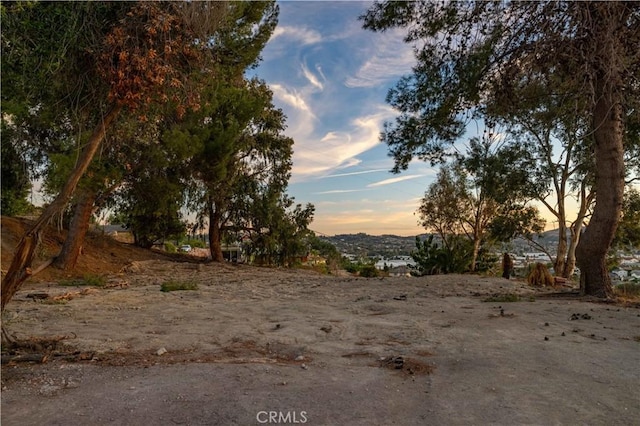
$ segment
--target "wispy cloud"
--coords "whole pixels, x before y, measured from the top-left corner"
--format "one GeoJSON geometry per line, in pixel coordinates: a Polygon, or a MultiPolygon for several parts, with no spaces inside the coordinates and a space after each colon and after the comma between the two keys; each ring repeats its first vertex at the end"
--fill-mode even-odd
{"type": "Polygon", "coordinates": [[[367,191],[367,189],[352,189],[350,190],[330,190],[326,191],[316,192],[313,194],[320,195],[332,194],[351,193],[358,192],[367,191]]]}
{"type": "Polygon", "coordinates": [[[315,75],[310,71],[304,63],[300,65],[304,76],[309,82],[313,86],[321,91],[323,90],[323,85],[315,75]]]}
{"type": "MultiPolygon", "coordinates": [[[[289,129],[288,134],[295,140],[293,161],[292,182],[298,182],[314,177],[321,177],[337,169],[357,165],[361,161],[356,157],[379,144],[379,134],[383,122],[389,118],[389,111],[386,107],[380,109],[378,113],[356,118],[351,121],[349,126],[344,129],[329,131],[320,135],[316,134],[315,122],[313,112],[301,108],[294,114],[288,111],[289,123],[297,123],[297,127],[289,129]]],[[[295,102],[302,108],[303,102],[295,102]]]]}
{"type": "Polygon", "coordinates": [[[420,174],[415,174],[413,175],[408,175],[392,178],[387,179],[367,185],[367,187],[377,187],[396,183],[425,176],[426,175],[420,174]]]}
{"type": "Polygon", "coordinates": [[[279,37],[284,38],[292,38],[297,44],[305,45],[318,43],[323,40],[321,34],[317,31],[303,27],[289,26],[284,26],[278,25],[272,35],[270,41],[272,41],[279,37]]]}
{"type": "Polygon", "coordinates": [[[386,172],[389,170],[387,169],[375,169],[371,170],[368,170],[352,172],[347,173],[333,174],[325,176],[322,177],[324,178],[330,178],[341,177],[358,175],[365,174],[382,172],[386,172]]]}
{"type": "Polygon", "coordinates": [[[391,80],[396,80],[400,76],[408,73],[416,62],[412,47],[403,41],[403,32],[399,30],[395,30],[377,36],[376,43],[373,43],[370,51],[368,54],[369,58],[360,66],[354,74],[346,79],[344,84],[350,88],[361,88],[374,87],[391,80]]]}
{"type": "Polygon", "coordinates": [[[296,91],[288,89],[283,86],[279,84],[271,84],[270,87],[273,92],[275,97],[287,104],[299,110],[309,114],[313,115],[306,101],[302,95],[296,91]]]}

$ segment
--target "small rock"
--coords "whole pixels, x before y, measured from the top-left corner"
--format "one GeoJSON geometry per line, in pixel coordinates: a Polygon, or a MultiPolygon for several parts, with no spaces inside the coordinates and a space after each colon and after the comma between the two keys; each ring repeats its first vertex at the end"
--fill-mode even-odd
{"type": "Polygon", "coordinates": [[[302,361],[306,358],[302,355],[300,355],[296,357],[295,360],[296,361],[302,361]]]}
{"type": "Polygon", "coordinates": [[[303,363],[302,365],[301,363],[301,368],[305,370],[309,369],[308,368],[307,365],[303,363]]]}
{"type": "Polygon", "coordinates": [[[544,338],[545,341],[548,341],[549,339],[546,335],[544,338]]]}
{"type": "Polygon", "coordinates": [[[156,353],[159,356],[163,355],[168,352],[166,348],[162,347],[163,348],[158,349],[156,353]]]}

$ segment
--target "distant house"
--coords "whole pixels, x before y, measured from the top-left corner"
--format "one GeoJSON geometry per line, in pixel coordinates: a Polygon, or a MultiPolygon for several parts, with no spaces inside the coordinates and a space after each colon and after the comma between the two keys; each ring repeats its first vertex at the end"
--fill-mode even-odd
{"type": "Polygon", "coordinates": [[[223,258],[227,261],[235,263],[244,262],[244,254],[241,246],[237,244],[228,244],[226,245],[222,245],[221,249],[223,256],[223,258]]]}
{"type": "Polygon", "coordinates": [[[395,277],[399,277],[403,276],[410,277],[411,275],[411,268],[407,265],[401,265],[403,266],[398,266],[394,267],[389,270],[389,276],[395,277]]]}
{"type": "Polygon", "coordinates": [[[98,229],[102,229],[102,232],[118,241],[129,243],[133,242],[133,237],[129,229],[127,229],[124,225],[120,224],[116,224],[112,225],[107,225],[99,226],[98,229]]]}

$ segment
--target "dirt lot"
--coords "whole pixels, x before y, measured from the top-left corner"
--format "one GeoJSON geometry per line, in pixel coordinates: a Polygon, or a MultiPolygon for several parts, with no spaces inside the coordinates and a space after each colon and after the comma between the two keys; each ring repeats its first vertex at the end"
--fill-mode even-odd
{"type": "MultiPolygon", "coordinates": [[[[119,259],[119,252],[108,243],[104,256],[129,265],[108,273],[107,287],[61,287],[54,271],[38,282],[28,283],[7,307],[2,323],[17,338],[34,343],[30,353],[48,353],[45,364],[14,362],[2,366],[2,425],[126,425],[149,424],[219,425],[286,424],[332,425],[637,424],[640,412],[640,309],[629,305],[592,303],[568,294],[560,296],[534,290],[519,282],[473,276],[447,276],[373,279],[322,275],[309,271],[181,262],[153,255],[151,259],[119,259]],[[196,290],[161,292],[161,285],[170,280],[198,285],[196,290]],[[37,293],[47,293],[47,300],[28,297],[37,293]],[[53,301],[53,296],[66,294],[72,299],[53,301]]],[[[3,271],[7,237],[3,218],[3,271]]]]}

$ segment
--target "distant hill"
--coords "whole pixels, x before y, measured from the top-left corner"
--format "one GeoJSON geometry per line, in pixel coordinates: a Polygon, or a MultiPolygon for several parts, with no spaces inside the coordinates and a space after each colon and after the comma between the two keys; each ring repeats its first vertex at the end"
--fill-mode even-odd
{"type": "MultiPolygon", "coordinates": [[[[394,235],[371,235],[364,233],[358,233],[356,234],[342,234],[331,236],[321,236],[320,238],[332,244],[343,254],[350,254],[362,257],[385,257],[387,258],[400,255],[409,255],[415,248],[415,236],[406,237],[394,235]]],[[[557,229],[547,231],[541,234],[536,240],[538,242],[549,250],[555,253],[555,248],[557,244],[557,229]]],[[[510,251],[519,253],[523,252],[538,251],[537,249],[531,247],[527,241],[518,237],[508,245],[510,251]]],[[[425,233],[418,236],[424,240],[429,234],[425,233]]]]}
{"type": "MultiPolygon", "coordinates": [[[[321,239],[329,242],[335,246],[342,254],[350,254],[365,257],[390,257],[402,255],[409,255],[415,248],[415,236],[406,237],[394,235],[369,235],[362,232],[357,234],[342,234],[331,236],[322,236],[321,239]]],[[[422,234],[419,238],[424,239],[427,234],[422,234]]]]}

